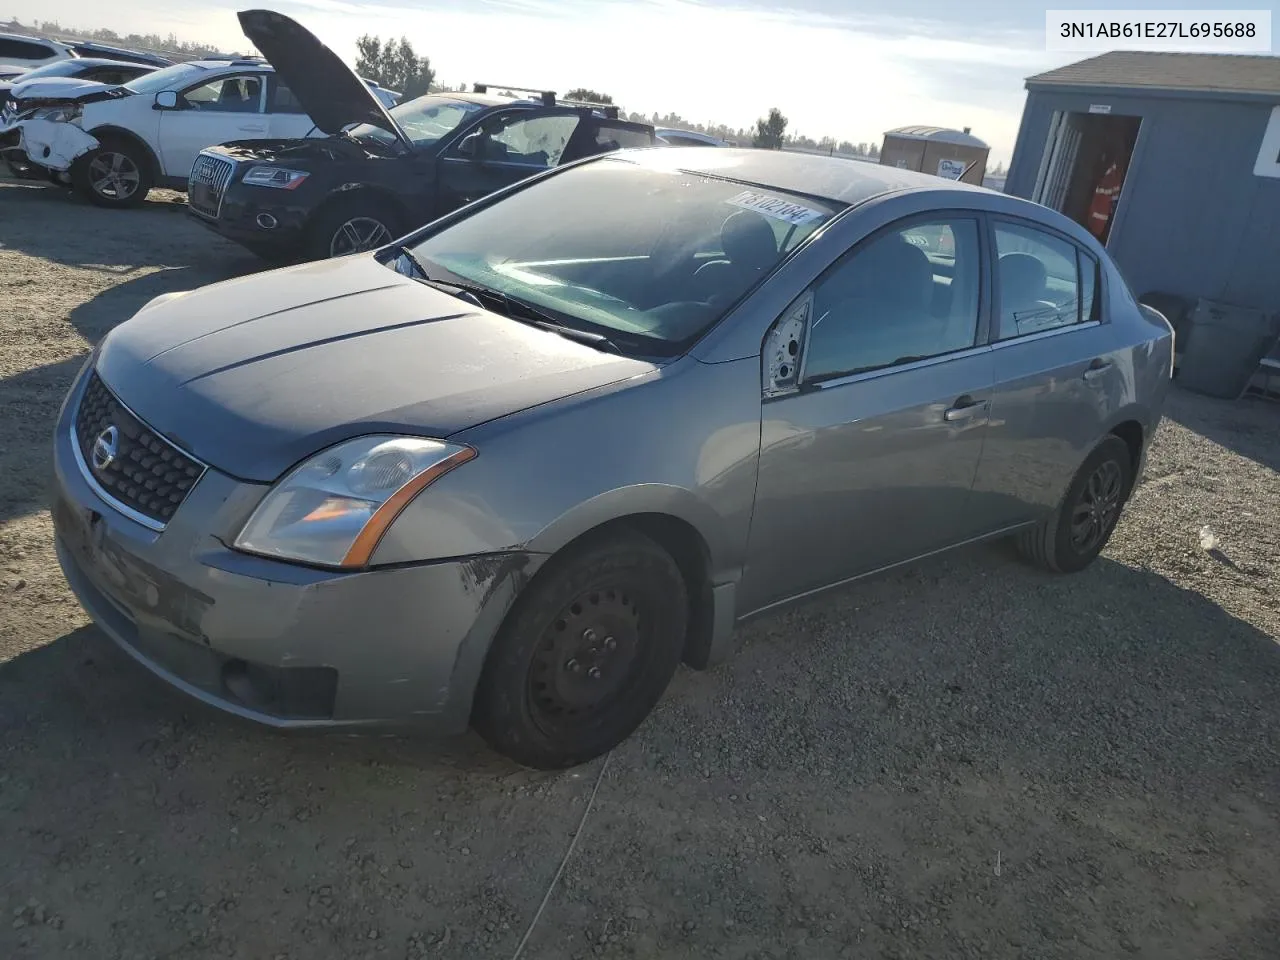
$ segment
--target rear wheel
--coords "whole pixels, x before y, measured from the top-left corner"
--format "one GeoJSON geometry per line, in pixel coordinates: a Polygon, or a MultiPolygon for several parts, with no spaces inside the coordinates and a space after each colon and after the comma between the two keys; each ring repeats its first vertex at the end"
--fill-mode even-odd
{"type": "Polygon", "coordinates": [[[1112,435],[1102,442],[1085,461],[1074,478],[1059,508],[1052,517],[1020,535],[1017,541],[1020,553],[1031,562],[1057,573],[1079,572],[1092,563],[1109,541],[1131,490],[1133,479],[1132,459],[1127,443],[1112,435]]]}
{"type": "Polygon", "coordinates": [[[131,207],[142,203],[151,189],[153,178],[149,159],[141,148],[125,139],[107,137],[102,139],[99,148],[77,159],[71,168],[72,183],[77,192],[96,205],[107,207],[131,207]]]}
{"type": "Polygon", "coordinates": [[[635,532],[591,543],[549,563],[517,603],[494,642],[480,682],[473,712],[473,725],[494,749],[524,765],[545,769],[563,768],[591,760],[625,740],[640,724],[663,694],[679,663],[687,630],[688,600],[684,580],[672,557],[653,541],[635,532]]]}
{"type": "Polygon", "coordinates": [[[379,198],[354,196],[323,209],[308,228],[307,253],[309,259],[325,259],[370,251],[389,243],[401,234],[402,229],[400,216],[390,203],[379,198]]]}

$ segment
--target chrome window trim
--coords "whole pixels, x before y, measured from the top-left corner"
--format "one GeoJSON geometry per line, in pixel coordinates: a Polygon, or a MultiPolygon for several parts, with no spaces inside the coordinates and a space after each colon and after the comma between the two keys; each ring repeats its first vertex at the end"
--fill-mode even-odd
{"type": "Polygon", "coordinates": [[[1101,321],[1094,320],[1092,321],[1072,323],[1031,334],[1015,336],[1001,340],[993,341],[990,346],[994,349],[1003,349],[1007,347],[1041,340],[1071,332],[1098,327],[1102,325],[1101,321]]]}
{"type": "Polygon", "coordinates": [[[978,356],[991,351],[991,345],[982,344],[976,346],[938,355],[909,363],[882,366],[875,369],[818,381],[802,382],[800,388],[780,397],[796,396],[880,378],[889,375],[926,368],[955,360],[978,356]]]}

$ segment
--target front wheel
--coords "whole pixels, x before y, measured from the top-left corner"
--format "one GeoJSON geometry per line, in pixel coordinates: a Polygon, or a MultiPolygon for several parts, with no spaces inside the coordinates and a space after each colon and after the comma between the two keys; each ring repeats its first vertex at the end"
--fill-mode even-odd
{"type": "Polygon", "coordinates": [[[513,608],[488,655],[473,709],[473,725],[495,750],[526,766],[543,769],[563,768],[590,761],[625,740],[640,724],[663,694],[681,659],[688,621],[688,596],[683,576],[671,556],[652,540],[635,532],[592,543],[550,561],[513,608]]]}
{"type": "Polygon", "coordinates": [[[132,207],[142,203],[151,189],[153,178],[149,161],[139,147],[125,140],[105,137],[97,149],[77,159],[72,166],[71,174],[72,184],[77,192],[96,205],[106,207],[132,207]]]}
{"type": "Polygon", "coordinates": [[[391,242],[401,233],[400,217],[390,204],[377,198],[364,198],[357,196],[323,209],[308,228],[306,252],[309,259],[316,260],[349,255],[374,250],[391,242]]]}
{"type": "Polygon", "coordinates": [[[1029,561],[1057,573],[1076,573],[1092,563],[1109,541],[1131,490],[1133,479],[1133,460],[1126,442],[1112,435],[1102,442],[1085,461],[1075,476],[1055,514],[1035,527],[1022,533],[1017,542],[1020,553],[1029,561]]]}

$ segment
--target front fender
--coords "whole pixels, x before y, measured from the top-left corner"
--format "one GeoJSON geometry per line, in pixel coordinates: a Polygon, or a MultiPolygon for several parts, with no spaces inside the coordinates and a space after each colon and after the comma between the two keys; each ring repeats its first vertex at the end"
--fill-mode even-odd
{"type": "Polygon", "coordinates": [[[707,504],[687,489],[662,483],[643,483],[612,490],[579,504],[548,525],[528,542],[527,550],[540,554],[554,554],[582,535],[611,522],[641,515],[661,515],[683,521],[697,533],[707,548],[713,582],[737,579],[737,571],[734,567],[734,552],[724,519],[707,504]]]}

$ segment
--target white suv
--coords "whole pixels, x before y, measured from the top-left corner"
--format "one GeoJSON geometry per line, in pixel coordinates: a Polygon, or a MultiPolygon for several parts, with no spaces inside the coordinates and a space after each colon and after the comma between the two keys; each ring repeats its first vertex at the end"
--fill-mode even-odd
{"type": "Polygon", "coordinates": [[[73,58],[77,55],[65,44],[50,40],[13,34],[0,33],[0,64],[10,65],[30,69],[60,60],[73,58]]]}
{"type": "Polygon", "coordinates": [[[103,206],[130,206],[140,203],[154,185],[185,190],[194,158],[204,147],[242,139],[286,139],[306,137],[315,127],[290,90],[276,79],[272,66],[262,59],[196,60],[166,67],[117,87],[95,84],[44,90],[41,94],[17,99],[8,105],[0,135],[20,130],[20,147],[30,161],[69,182],[91,201],[103,206]]]}

